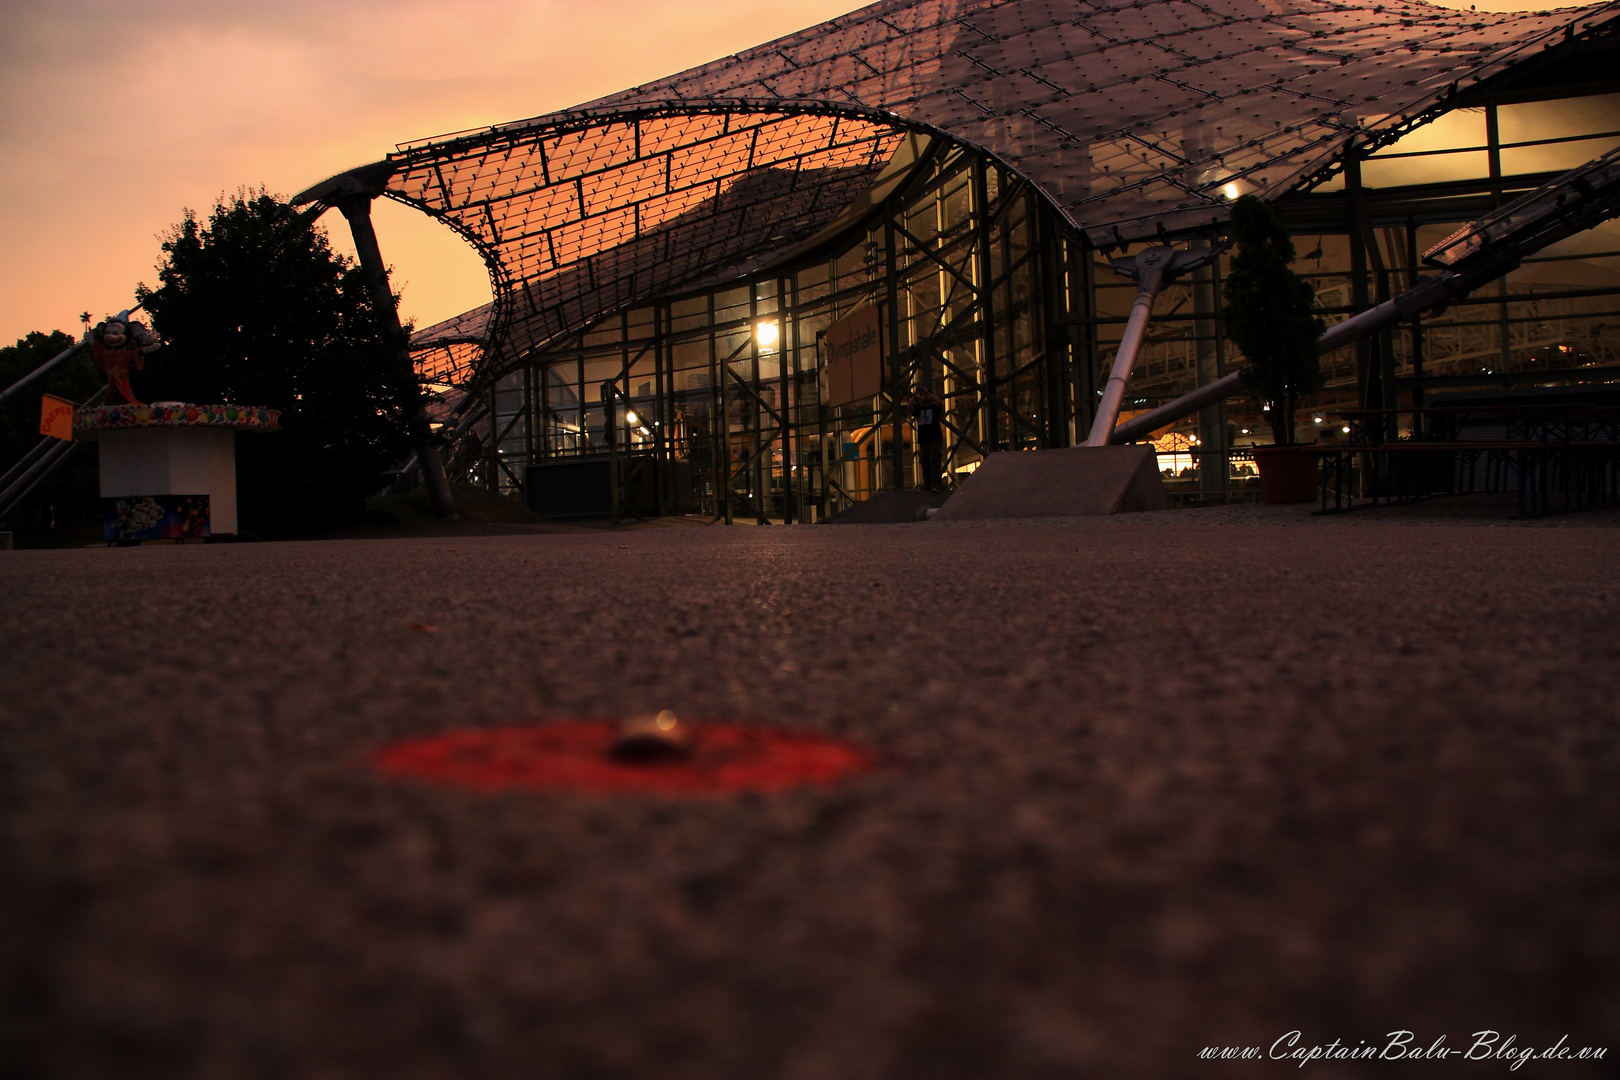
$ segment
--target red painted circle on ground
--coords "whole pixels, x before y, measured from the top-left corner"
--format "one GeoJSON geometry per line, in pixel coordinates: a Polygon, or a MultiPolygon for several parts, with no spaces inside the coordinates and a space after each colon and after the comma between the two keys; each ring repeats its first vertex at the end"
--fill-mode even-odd
{"type": "Polygon", "coordinates": [[[757,727],[720,723],[695,725],[696,742],[690,757],[683,760],[637,763],[622,762],[609,757],[617,726],[606,721],[572,721],[464,730],[390,744],[375,755],[376,766],[391,776],[464,786],[482,790],[551,789],[584,792],[638,792],[688,794],[718,794],[736,792],[775,792],[798,786],[829,784],[846,775],[868,770],[876,764],[870,755],[853,745],[804,734],[757,727]]]}

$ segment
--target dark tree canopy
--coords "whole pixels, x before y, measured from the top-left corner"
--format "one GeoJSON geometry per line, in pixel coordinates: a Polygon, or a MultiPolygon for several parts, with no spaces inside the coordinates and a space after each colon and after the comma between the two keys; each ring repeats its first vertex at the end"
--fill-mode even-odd
{"type": "Polygon", "coordinates": [[[163,240],[158,288],[142,285],[137,292],[166,346],[153,354],[135,388],[147,399],[270,406],[282,410],[281,434],[237,437],[239,499],[243,530],[260,535],[282,535],[343,525],[362,514],[364,497],[385,485],[384,471],[409,453],[403,416],[404,395],[412,390],[398,360],[398,346],[372,304],[363,273],[353,261],[331,250],[323,230],[279,199],[261,190],[220,200],[204,225],[191,210],[163,240]]]}
{"type": "Polygon", "coordinates": [[[1225,317],[1227,334],[1250,361],[1242,373],[1243,385],[1253,399],[1269,408],[1269,418],[1277,445],[1293,444],[1295,413],[1303,395],[1320,389],[1325,383],[1315,342],[1324,331],[1323,319],[1313,314],[1315,288],[1290,268],[1296,249],[1275,208],[1255,196],[1242,196],[1232,207],[1232,235],[1238,247],[1225,283],[1225,317]]]}

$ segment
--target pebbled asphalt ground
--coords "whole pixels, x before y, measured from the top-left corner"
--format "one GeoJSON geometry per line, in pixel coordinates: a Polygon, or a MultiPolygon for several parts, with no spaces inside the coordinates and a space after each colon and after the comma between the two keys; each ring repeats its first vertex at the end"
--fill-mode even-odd
{"type": "Polygon", "coordinates": [[[968,1078],[1509,1075],[1508,1062],[1208,1062],[1197,1052],[1213,1046],[1384,1044],[1392,1030],[1464,1051],[1485,1028],[1529,1046],[1609,1046],[1606,1064],[1530,1063],[1516,1075],[1611,1076],[1620,1047],[1620,539],[1614,512],[1515,524],[1438,505],[1318,519],[1296,508],[1231,507],[1092,520],[847,527],[693,528],[0,553],[0,1075],[24,1078],[968,1078]],[[463,727],[653,710],[843,736],[876,751],[886,767],[821,791],[695,799],[466,792],[379,777],[366,756],[390,739],[463,727]]]}

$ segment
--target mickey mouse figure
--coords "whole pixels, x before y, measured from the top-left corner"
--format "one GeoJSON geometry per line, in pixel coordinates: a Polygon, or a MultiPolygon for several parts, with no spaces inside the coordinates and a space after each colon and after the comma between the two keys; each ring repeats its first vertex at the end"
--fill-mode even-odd
{"type": "Polygon", "coordinates": [[[129,382],[131,364],[136,371],[143,370],[145,355],[157,350],[160,343],[154,332],[140,322],[128,320],[129,312],[125,311],[98,324],[92,333],[91,348],[98,369],[106,375],[110,386],[129,404],[139,406],[143,404],[135,396],[129,382]]]}

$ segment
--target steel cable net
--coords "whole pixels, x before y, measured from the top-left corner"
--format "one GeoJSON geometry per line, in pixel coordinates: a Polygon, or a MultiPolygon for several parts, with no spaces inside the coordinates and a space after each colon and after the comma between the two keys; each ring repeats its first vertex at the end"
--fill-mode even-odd
{"type": "Polygon", "coordinates": [[[1392,134],[1442,101],[1455,83],[1464,88],[1566,36],[1592,32],[1616,17],[1618,4],[1537,14],[1461,12],[1408,1],[1367,5],[1315,0],[890,0],[705,66],[592,103],[591,108],[630,107],[639,101],[725,97],[844,102],[881,110],[943,130],[1000,157],[1038,185],[1050,200],[1098,244],[1153,235],[1160,224],[1173,231],[1224,217],[1229,190],[1262,194],[1284,192],[1328,163],[1349,138],[1392,134]]]}
{"type": "Polygon", "coordinates": [[[423,383],[456,386],[465,386],[476,374],[488,337],[494,305],[484,305],[471,311],[415,332],[411,339],[411,355],[423,383]]]}
{"type": "Polygon", "coordinates": [[[420,367],[446,375],[442,381],[464,383],[470,359],[455,346],[477,338],[471,327],[501,318],[502,357],[514,358],[592,319],[661,292],[737,275],[801,241],[834,218],[880,173],[904,134],[896,126],[856,116],[756,111],[732,105],[722,111],[707,107],[593,119],[575,115],[400,148],[386,193],[441,217],[485,251],[497,274],[496,316],[483,308],[417,334],[412,345],[420,367]]]}
{"type": "Polygon", "coordinates": [[[412,354],[417,370],[423,381],[430,385],[462,386],[471,380],[483,355],[483,341],[436,342],[425,344],[413,341],[412,354]]]}
{"type": "Polygon", "coordinates": [[[492,330],[504,366],[546,340],[608,312],[671,290],[746,272],[828,222],[875,176],[898,139],[895,123],[934,131],[994,156],[1032,181],[1047,201],[1099,246],[1223,221],[1228,200],[1244,192],[1274,197],[1330,173],[1348,141],[1380,145],[1444,109],[1451,93],[1538,57],[1554,43],[1606,35],[1617,21],[1618,3],[1547,13],[1477,14],[1394,0],[1376,6],[1313,0],[890,0],[727,58],[560,114],[401,147],[387,192],[446,219],[484,251],[497,281],[492,330]]]}

